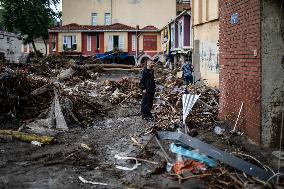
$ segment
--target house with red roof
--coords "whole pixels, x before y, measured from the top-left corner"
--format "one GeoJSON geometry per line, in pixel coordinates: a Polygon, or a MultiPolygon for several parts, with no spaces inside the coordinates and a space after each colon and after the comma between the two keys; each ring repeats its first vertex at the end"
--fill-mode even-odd
{"type": "Polygon", "coordinates": [[[147,26],[140,29],[138,25],[136,28],[119,23],[108,25],[98,25],[94,26],[90,25],[81,25],[73,23],[74,24],[70,24],[53,28],[49,30],[50,37],[49,40],[49,50],[50,54],[54,54],[58,55],[63,54],[91,56],[99,55],[116,50],[122,51],[126,53],[130,56],[134,56],[144,54],[146,54],[152,57],[157,54],[161,52],[161,39],[160,30],[153,26],[147,26]]]}

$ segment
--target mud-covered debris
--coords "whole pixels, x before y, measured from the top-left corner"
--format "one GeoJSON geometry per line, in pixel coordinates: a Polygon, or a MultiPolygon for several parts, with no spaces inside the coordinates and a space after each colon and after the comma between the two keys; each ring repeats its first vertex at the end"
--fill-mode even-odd
{"type": "Polygon", "coordinates": [[[97,182],[89,181],[85,180],[82,176],[80,176],[78,177],[81,182],[88,184],[97,185],[108,186],[108,184],[106,183],[97,182]]]}
{"type": "Polygon", "coordinates": [[[42,136],[31,134],[29,134],[17,131],[7,130],[0,130],[0,135],[4,135],[11,136],[15,139],[22,141],[27,142],[37,141],[42,143],[45,144],[52,144],[55,140],[55,138],[54,137],[42,136]]]}

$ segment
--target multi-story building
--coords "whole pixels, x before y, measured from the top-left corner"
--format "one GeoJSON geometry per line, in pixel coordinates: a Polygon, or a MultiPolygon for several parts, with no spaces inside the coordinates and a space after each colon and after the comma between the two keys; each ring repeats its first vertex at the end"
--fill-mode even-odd
{"type": "Polygon", "coordinates": [[[219,25],[219,17],[218,0],[192,0],[192,11],[194,40],[193,47],[194,45],[193,58],[193,63],[195,68],[195,72],[197,80],[201,79],[203,81],[208,85],[214,87],[219,87],[219,25]]]}
{"type": "Polygon", "coordinates": [[[176,16],[176,0],[79,0],[63,0],[63,25],[67,25],[72,23],[76,23],[82,25],[109,25],[117,23],[120,23],[134,27],[138,25],[142,28],[151,25],[160,28],[167,24],[167,22],[176,16]]]}
{"type": "Polygon", "coordinates": [[[190,10],[188,11],[187,12],[186,10],[181,13],[174,19],[173,19],[163,28],[162,33],[162,38],[163,46],[162,44],[164,54],[167,58],[167,62],[174,63],[175,66],[178,62],[178,59],[182,59],[180,60],[183,61],[190,58],[191,52],[193,48],[192,41],[192,25],[191,14],[190,10]]]}

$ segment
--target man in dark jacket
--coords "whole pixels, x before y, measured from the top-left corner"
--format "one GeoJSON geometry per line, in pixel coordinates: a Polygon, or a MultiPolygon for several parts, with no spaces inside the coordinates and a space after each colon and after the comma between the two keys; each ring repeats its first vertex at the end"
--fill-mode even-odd
{"type": "Polygon", "coordinates": [[[192,85],[193,83],[193,74],[194,70],[192,65],[191,63],[187,61],[188,62],[186,62],[182,65],[183,77],[185,82],[187,86],[190,84],[192,85]]]}
{"type": "Polygon", "coordinates": [[[141,110],[142,118],[145,119],[152,119],[153,117],[151,111],[151,110],[153,106],[153,102],[156,89],[156,86],[154,78],[154,65],[149,59],[147,62],[147,67],[145,67],[142,73],[141,79],[139,85],[142,91],[142,95],[141,110]]]}

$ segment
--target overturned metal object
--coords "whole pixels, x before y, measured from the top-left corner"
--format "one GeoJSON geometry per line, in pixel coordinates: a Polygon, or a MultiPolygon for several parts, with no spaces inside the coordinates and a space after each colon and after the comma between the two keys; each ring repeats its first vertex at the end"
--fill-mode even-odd
{"type": "Polygon", "coordinates": [[[161,140],[173,140],[178,141],[195,149],[198,149],[200,153],[204,153],[208,156],[218,160],[230,166],[250,175],[257,178],[262,180],[265,181],[269,180],[273,175],[273,173],[272,173],[247,162],[232,155],[213,146],[203,142],[195,138],[189,136],[182,133],[174,132],[157,132],[157,138],[161,140]]]}

